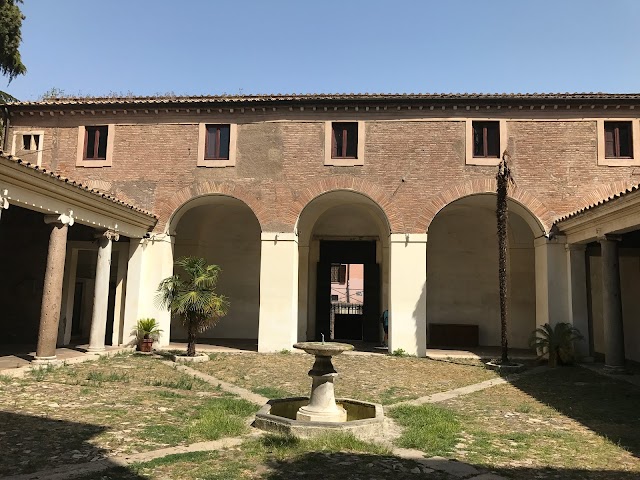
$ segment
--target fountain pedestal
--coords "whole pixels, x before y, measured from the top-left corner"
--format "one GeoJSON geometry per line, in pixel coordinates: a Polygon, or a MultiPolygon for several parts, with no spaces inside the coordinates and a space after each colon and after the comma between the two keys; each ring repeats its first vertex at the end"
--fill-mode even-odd
{"type": "Polygon", "coordinates": [[[310,354],[315,355],[315,362],[308,374],[313,379],[309,404],[300,408],[295,416],[298,421],[321,422],[347,422],[347,411],[342,407],[337,405],[335,400],[334,379],[338,375],[332,363],[332,357],[345,351],[354,349],[352,345],[332,342],[325,343],[321,342],[303,342],[294,344],[294,348],[301,349],[310,354]]]}

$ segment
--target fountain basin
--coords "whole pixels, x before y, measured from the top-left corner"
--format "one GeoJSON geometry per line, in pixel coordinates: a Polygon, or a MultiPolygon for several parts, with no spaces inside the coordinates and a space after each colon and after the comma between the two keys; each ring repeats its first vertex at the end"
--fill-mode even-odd
{"type": "Polygon", "coordinates": [[[277,433],[290,434],[302,438],[309,438],[331,432],[350,432],[359,438],[366,439],[377,439],[383,434],[384,416],[382,405],[353,399],[341,398],[336,399],[338,405],[346,411],[348,420],[340,422],[333,421],[329,422],[297,420],[296,416],[300,408],[306,406],[309,402],[309,397],[294,397],[270,400],[256,415],[253,426],[262,430],[277,433]]]}

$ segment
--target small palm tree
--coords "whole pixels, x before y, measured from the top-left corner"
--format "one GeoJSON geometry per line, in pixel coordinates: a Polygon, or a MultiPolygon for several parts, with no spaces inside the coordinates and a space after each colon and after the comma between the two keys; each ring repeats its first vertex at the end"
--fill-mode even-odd
{"type": "Polygon", "coordinates": [[[203,332],[212,327],[228,312],[229,304],[228,300],[225,296],[216,294],[215,288],[221,269],[216,265],[208,265],[204,258],[194,257],[182,257],[174,263],[181,271],[161,281],[157,290],[157,300],[162,307],[168,309],[175,316],[179,317],[187,331],[188,339],[187,356],[195,356],[196,335],[203,332]]]}
{"type": "Polygon", "coordinates": [[[574,359],[574,342],[584,339],[578,329],[569,323],[561,322],[556,324],[553,328],[547,323],[535,330],[531,335],[529,342],[530,346],[540,352],[541,356],[548,353],[549,359],[549,366],[554,367],[558,364],[558,360],[562,364],[570,364],[574,359]]]}

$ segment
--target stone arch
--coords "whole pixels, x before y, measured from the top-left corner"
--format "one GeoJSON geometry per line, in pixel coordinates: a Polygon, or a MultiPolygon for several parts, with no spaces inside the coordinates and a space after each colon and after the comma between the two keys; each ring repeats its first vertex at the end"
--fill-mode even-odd
{"type": "Polygon", "coordinates": [[[305,207],[313,200],[324,194],[334,191],[351,191],[366,196],[379,206],[387,219],[391,233],[404,231],[404,219],[400,210],[393,200],[387,193],[384,188],[367,180],[355,177],[340,176],[317,180],[303,189],[292,192],[292,201],[287,210],[283,215],[283,221],[292,226],[296,224],[305,207]]]}
{"type": "Polygon", "coordinates": [[[260,201],[259,199],[245,188],[239,185],[220,182],[207,181],[196,183],[190,186],[177,191],[164,208],[169,212],[164,228],[168,232],[176,222],[176,216],[183,207],[196,198],[214,195],[220,195],[232,197],[243,202],[250,208],[257,219],[262,229],[269,222],[269,210],[265,203],[260,201]]]}
{"type": "MultiPolygon", "coordinates": [[[[490,179],[479,179],[452,186],[438,193],[425,202],[424,209],[419,218],[416,226],[416,230],[427,231],[432,221],[440,210],[454,201],[464,197],[476,194],[485,194],[490,193],[495,194],[496,190],[496,180],[492,178],[490,179]]],[[[548,234],[553,224],[553,217],[545,205],[534,196],[525,190],[516,186],[509,189],[509,198],[519,204],[527,210],[536,221],[542,234],[548,234]]]]}

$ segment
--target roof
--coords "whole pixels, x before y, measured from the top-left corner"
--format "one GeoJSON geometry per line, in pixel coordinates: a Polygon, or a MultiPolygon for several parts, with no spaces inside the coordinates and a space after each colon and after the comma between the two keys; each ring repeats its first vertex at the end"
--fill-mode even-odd
{"type": "Polygon", "coordinates": [[[288,103],[325,102],[329,103],[344,102],[374,102],[378,103],[393,102],[442,103],[468,102],[477,103],[516,103],[528,102],[543,103],[547,102],[594,103],[635,103],[640,101],[640,93],[604,93],[600,92],[574,93],[565,93],[345,93],[269,94],[181,96],[175,95],[141,96],[127,95],[123,96],[71,97],[50,98],[38,101],[13,102],[6,104],[10,107],[87,106],[139,105],[229,104],[288,103]]]}
{"type": "Polygon", "coordinates": [[[157,220],[158,218],[155,214],[129,203],[122,201],[111,195],[78,182],[51,171],[48,171],[38,166],[25,161],[15,156],[7,155],[0,149],[0,164],[5,161],[39,173],[44,176],[52,178],[60,182],[90,193],[94,195],[130,209],[136,212],[140,213],[157,220]]]}
{"type": "Polygon", "coordinates": [[[561,217],[555,220],[554,224],[557,224],[561,222],[578,216],[599,206],[610,203],[612,201],[623,197],[635,191],[640,190],[640,185],[633,185],[628,187],[621,191],[611,194],[604,198],[593,203],[587,205],[575,211],[561,217]]]}

